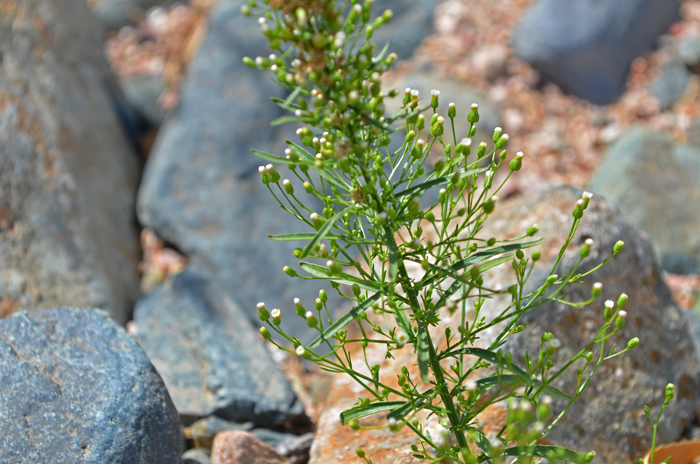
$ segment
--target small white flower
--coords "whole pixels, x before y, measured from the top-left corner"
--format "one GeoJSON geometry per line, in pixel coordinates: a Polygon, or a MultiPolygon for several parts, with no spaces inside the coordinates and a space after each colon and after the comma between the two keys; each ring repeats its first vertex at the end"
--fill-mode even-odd
{"type": "Polygon", "coordinates": [[[491,202],[496,203],[499,199],[500,198],[496,195],[493,195],[491,198],[491,202]]]}
{"type": "Polygon", "coordinates": [[[299,136],[301,135],[303,131],[302,128],[299,128],[298,130],[297,128],[296,135],[300,135],[299,136]]]}
{"type": "Polygon", "coordinates": [[[622,318],[622,319],[626,318],[627,314],[627,312],[623,310],[620,310],[618,313],[618,317],[622,318]]]}
{"type": "Polygon", "coordinates": [[[452,108],[456,109],[456,104],[454,102],[450,102],[452,103],[449,103],[448,107],[452,109],[452,108]]]}
{"type": "Polygon", "coordinates": [[[296,110],[295,111],[295,116],[301,118],[303,114],[302,110],[298,109],[296,110]]]}
{"type": "Polygon", "coordinates": [[[436,120],[437,124],[443,124],[444,122],[444,118],[441,116],[439,116],[436,120]]]}
{"type": "Polygon", "coordinates": [[[280,318],[281,316],[281,311],[278,309],[273,309],[270,313],[273,319],[280,318]]]}
{"type": "Polygon", "coordinates": [[[546,405],[551,405],[552,401],[552,399],[550,396],[546,395],[541,395],[540,398],[540,403],[546,405]]]}
{"type": "Polygon", "coordinates": [[[413,89],[411,90],[411,94],[413,97],[417,97],[419,95],[419,91],[417,89],[413,89]]]}
{"type": "Polygon", "coordinates": [[[440,95],[440,91],[435,89],[431,90],[431,95],[435,96],[439,96],[440,95]]]}
{"type": "Polygon", "coordinates": [[[408,337],[406,333],[402,331],[399,331],[395,336],[397,344],[399,347],[403,347],[408,341],[408,337]]]}
{"type": "Polygon", "coordinates": [[[304,356],[304,355],[306,352],[305,348],[303,346],[299,345],[296,349],[296,354],[299,356],[304,356]]]}
{"type": "Polygon", "coordinates": [[[266,307],[264,302],[259,302],[256,306],[259,311],[263,311],[266,310],[266,307]]]}
{"type": "Polygon", "coordinates": [[[550,345],[556,349],[560,348],[562,344],[560,340],[557,338],[555,338],[550,341],[550,345]]]}
{"type": "Polygon", "coordinates": [[[325,145],[327,143],[327,139],[324,137],[322,137],[319,141],[319,142],[321,145],[325,145]]]}
{"type": "Polygon", "coordinates": [[[301,67],[302,63],[299,59],[294,59],[291,63],[294,68],[298,68],[301,67]]]}
{"type": "Polygon", "coordinates": [[[500,127],[496,127],[494,130],[494,132],[498,132],[500,133],[502,132],[502,128],[500,127]]]}
{"type": "Polygon", "coordinates": [[[271,61],[275,61],[277,59],[277,55],[273,53],[269,55],[269,60],[271,61]]]}
{"type": "MultiPolygon", "coordinates": [[[[525,154],[521,151],[520,151],[516,153],[516,159],[521,160],[523,159],[524,155],[525,154]]],[[[506,134],[505,134],[506,136],[508,135],[506,134]]]]}
{"type": "Polygon", "coordinates": [[[296,307],[300,307],[301,306],[301,302],[299,298],[294,298],[294,303],[296,307]]]}
{"type": "Polygon", "coordinates": [[[507,142],[509,140],[509,136],[508,134],[504,134],[499,138],[507,142]]]}
{"type": "Polygon", "coordinates": [[[594,195],[590,192],[585,191],[583,194],[583,198],[586,198],[590,200],[592,197],[594,195]]]}
{"type": "Polygon", "coordinates": [[[606,300],[604,304],[605,308],[610,309],[612,309],[614,306],[614,302],[611,300],[606,300]]]}
{"type": "Polygon", "coordinates": [[[265,17],[260,17],[258,20],[258,21],[260,25],[265,24],[266,24],[267,21],[265,17]]]}
{"type": "Polygon", "coordinates": [[[320,153],[319,153],[315,155],[315,158],[318,160],[322,161],[323,159],[323,155],[320,153]]]}
{"type": "Polygon", "coordinates": [[[286,148],[288,149],[285,149],[284,153],[286,156],[290,156],[292,154],[292,150],[290,148],[286,148]]]}
{"type": "Polygon", "coordinates": [[[478,110],[478,105],[477,103],[473,103],[471,106],[471,109],[475,111],[478,110]]]}
{"type": "Polygon", "coordinates": [[[594,242],[593,239],[589,238],[587,239],[586,239],[584,243],[587,247],[592,248],[594,246],[594,242]]]}
{"type": "Polygon", "coordinates": [[[307,311],[305,314],[305,318],[308,319],[312,317],[314,317],[314,315],[311,311],[307,311]]]}
{"type": "Polygon", "coordinates": [[[583,208],[584,204],[584,200],[580,199],[579,199],[576,204],[578,207],[583,208]]]}
{"type": "Polygon", "coordinates": [[[470,147],[472,143],[472,140],[469,138],[463,138],[460,143],[462,145],[466,147],[470,147]]]}
{"type": "Polygon", "coordinates": [[[264,166],[259,166],[259,172],[261,175],[266,174],[267,171],[266,170],[264,166]]]}
{"type": "Polygon", "coordinates": [[[261,67],[264,65],[264,60],[262,57],[258,56],[257,58],[256,56],[255,62],[256,66],[261,67]]]}
{"type": "Polygon", "coordinates": [[[603,287],[603,284],[601,282],[597,282],[593,284],[593,288],[598,291],[602,291],[603,287]]]}
{"type": "Polygon", "coordinates": [[[465,386],[466,390],[471,391],[473,391],[477,389],[478,385],[476,381],[472,380],[468,380],[465,384],[465,386]]]}
{"type": "MultiPolygon", "coordinates": [[[[320,143],[319,138],[315,137],[313,137],[312,142],[315,146],[316,145],[320,143]]],[[[299,111],[301,110],[296,110],[299,111]]]]}
{"type": "Polygon", "coordinates": [[[432,437],[434,443],[437,447],[441,448],[449,444],[450,434],[449,430],[440,425],[439,424],[436,428],[434,437],[432,437]]]}
{"type": "Polygon", "coordinates": [[[388,422],[390,427],[392,427],[396,425],[397,421],[394,417],[390,417],[389,419],[388,417],[388,422]]]}
{"type": "Polygon", "coordinates": [[[406,87],[405,89],[405,93],[408,94],[410,94],[412,90],[410,87],[406,87]]]}
{"type": "Polygon", "coordinates": [[[276,64],[272,64],[274,65],[270,65],[272,66],[270,67],[271,71],[276,72],[278,70],[278,66],[276,64]]]}

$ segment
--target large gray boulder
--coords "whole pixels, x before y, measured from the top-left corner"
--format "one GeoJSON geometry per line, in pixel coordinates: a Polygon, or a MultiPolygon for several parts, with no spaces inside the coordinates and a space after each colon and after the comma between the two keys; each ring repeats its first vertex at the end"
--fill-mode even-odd
{"type": "Polygon", "coordinates": [[[143,18],[149,9],[159,5],[174,3],[174,0],[87,0],[94,13],[107,29],[118,29],[124,26],[136,23],[143,18]]]}
{"type": "MultiPolygon", "coordinates": [[[[187,269],[141,299],[134,312],[139,342],[163,378],[181,417],[187,423],[213,414],[225,419],[237,421],[250,421],[267,426],[278,426],[287,421],[305,420],[303,407],[296,397],[289,383],[271,358],[256,327],[251,325],[244,312],[207,277],[196,271],[187,269]]],[[[288,312],[285,317],[293,316],[288,312]]]]}
{"type": "MultiPolygon", "coordinates": [[[[570,285],[565,300],[577,302],[589,299],[593,282],[603,282],[603,296],[586,306],[577,309],[558,303],[548,303],[526,313],[519,321],[527,324],[523,332],[509,340],[507,347],[519,365],[525,366],[524,352],[538,353],[542,333],[551,332],[562,343],[554,359],[555,366],[559,366],[578,352],[594,337],[604,320],[603,302],[608,299],[615,301],[622,292],[630,296],[625,309],[628,314],[625,328],[606,343],[606,350],[615,342],[619,352],[633,336],[642,340],[632,351],[602,363],[589,387],[547,437],[549,442],[584,452],[595,450],[598,454],[593,463],[631,464],[644,455],[651,444],[651,428],[645,420],[642,406],[647,405],[657,412],[664,400],[664,388],[669,382],[676,385],[676,397],[664,412],[657,436],[658,444],[680,439],[684,429],[694,421],[700,395],[700,365],[684,314],[675,304],[664,281],[650,241],[623,218],[622,214],[600,196],[593,196],[572,243],[555,272],[561,276],[578,261],[580,244],[587,238],[593,238],[595,245],[590,256],[583,261],[578,272],[586,272],[609,256],[617,240],[624,240],[624,251],[578,285],[570,285]]],[[[518,197],[499,206],[490,219],[483,235],[503,238],[518,237],[535,221],[541,226],[539,236],[547,237],[542,245],[543,257],[530,279],[531,290],[541,285],[570,229],[572,221],[571,211],[583,192],[570,188],[560,187],[518,197]]],[[[582,360],[572,365],[573,370],[556,381],[555,386],[568,394],[576,390],[576,369],[584,367],[582,360]]],[[[485,303],[487,319],[499,313],[508,303],[509,298],[500,297],[485,303]]],[[[513,282],[513,274],[508,265],[489,278],[505,287],[513,282]]],[[[564,404],[555,399],[555,413],[561,412],[564,404]]],[[[596,360],[599,352],[596,348],[593,355],[596,360]]]]}
{"type": "Polygon", "coordinates": [[[82,0],[28,0],[17,3],[0,18],[0,48],[4,63],[0,70],[0,147],[0,288],[0,304],[6,311],[52,307],[66,304],[104,308],[121,323],[125,323],[138,293],[137,267],[139,247],[133,211],[139,174],[138,158],[122,129],[113,102],[115,85],[102,52],[100,27],[82,0]]]}
{"type": "Polygon", "coordinates": [[[59,308],[37,312],[20,312],[0,321],[0,429],[0,462],[11,464],[28,463],[163,464],[178,463],[183,441],[177,412],[160,377],[138,344],[104,312],[91,309],[59,308]]]}
{"type": "Polygon", "coordinates": [[[529,63],[545,77],[569,92],[602,106],[613,102],[623,93],[627,73],[634,58],[654,47],[656,39],[680,18],[678,0],[623,0],[611,2],[596,0],[539,0],[530,7],[515,31],[512,40],[516,55],[529,63]]]}
{"type": "Polygon", "coordinates": [[[627,219],[648,234],[655,247],[661,265],[666,271],[682,274],[700,272],[700,211],[697,206],[700,202],[700,174],[693,171],[692,165],[699,153],[689,147],[677,146],[667,134],[643,128],[632,128],[612,145],[601,162],[589,185],[591,191],[602,195],[618,207],[627,219]]]}

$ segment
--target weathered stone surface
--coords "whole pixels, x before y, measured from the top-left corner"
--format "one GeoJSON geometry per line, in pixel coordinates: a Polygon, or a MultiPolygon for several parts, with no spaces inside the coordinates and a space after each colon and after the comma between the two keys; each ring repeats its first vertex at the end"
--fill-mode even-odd
{"type": "Polygon", "coordinates": [[[140,343],[161,375],[180,414],[185,422],[213,414],[229,420],[242,421],[248,420],[265,425],[278,425],[287,420],[303,419],[303,406],[297,400],[289,384],[266,350],[256,328],[252,326],[238,306],[218,288],[215,282],[195,271],[188,269],[173,277],[137,303],[134,319],[140,343]]]}
{"type": "Polygon", "coordinates": [[[0,321],[0,429],[0,460],[4,463],[50,462],[61,463],[114,463],[133,464],[178,463],[182,445],[182,436],[177,413],[160,377],[136,342],[104,312],[92,309],[61,308],[35,312],[20,312],[0,321]]]}
{"type": "Polygon", "coordinates": [[[679,3],[675,0],[627,0],[615,2],[602,2],[595,0],[564,1],[556,0],[540,0],[531,6],[519,24],[513,36],[513,44],[516,54],[535,68],[545,77],[566,90],[599,105],[612,103],[621,95],[629,68],[634,58],[655,46],[656,39],[668,30],[672,23],[679,20],[679,3]]]}
{"type": "Polygon", "coordinates": [[[313,433],[307,433],[303,435],[286,438],[274,445],[277,453],[289,460],[291,464],[307,464],[309,459],[310,448],[315,437],[313,433]]]}
{"type": "MultiPolygon", "coordinates": [[[[264,300],[270,308],[291,308],[296,296],[310,306],[318,295],[320,284],[288,278],[282,271],[283,266],[294,264],[293,249],[300,245],[295,242],[273,242],[266,235],[308,230],[303,225],[284,212],[260,180],[257,168],[264,163],[251,153],[251,148],[278,154],[283,153],[285,135],[298,142],[298,137],[289,135],[292,128],[270,126],[270,122],[284,113],[268,98],[284,96],[263,72],[250,69],[241,62],[243,56],[269,55],[268,47],[255,20],[240,14],[240,0],[220,0],[213,6],[208,32],[196,57],[190,65],[178,108],[163,127],[148,161],[138,199],[138,216],[143,224],[153,229],[166,241],[173,243],[219,281],[222,287],[257,324],[256,303],[264,300]]],[[[283,328],[301,339],[314,337],[302,318],[283,319],[283,328]]],[[[282,177],[295,178],[278,165],[282,177]]]]}
{"type": "Polygon", "coordinates": [[[173,3],[173,0],[87,0],[94,13],[107,29],[118,29],[124,26],[135,23],[142,19],[147,11],[152,7],[163,4],[173,3]]]}
{"type": "Polygon", "coordinates": [[[700,148],[688,144],[686,145],[677,145],[675,152],[676,158],[680,166],[688,175],[695,184],[696,189],[700,189],[700,148]]]}
{"type": "MultiPolygon", "coordinates": [[[[683,313],[673,303],[670,293],[660,277],[651,244],[628,223],[604,200],[596,195],[591,202],[572,244],[558,268],[560,276],[579,258],[578,247],[585,238],[592,237],[596,244],[590,257],[583,261],[581,270],[585,271],[609,255],[615,242],[620,239],[626,242],[624,252],[578,286],[571,286],[567,299],[581,302],[589,297],[592,283],[600,280],[604,285],[603,296],[590,305],[579,309],[557,304],[542,305],[520,320],[529,322],[524,332],[510,339],[507,346],[519,363],[526,347],[532,353],[538,350],[541,333],[551,331],[562,343],[554,363],[569,357],[594,336],[603,319],[603,300],[617,298],[623,291],[629,295],[627,325],[611,342],[623,348],[631,337],[639,337],[642,343],[629,353],[605,362],[598,371],[590,387],[547,437],[550,442],[587,452],[593,449],[598,453],[595,463],[632,464],[648,450],[651,438],[649,426],[644,420],[642,409],[646,403],[656,411],[663,401],[664,388],[669,381],[677,385],[676,398],[666,410],[660,426],[658,438],[663,442],[675,440],[694,419],[698,402],[700,367],[683,313]]],[[[405,427],[396,434],[385,428],[355,432],[340,426],[339,414],[367,394],[349,378],[337,375],[334,380],[327,407],[319,421],[309,463],[342,462],[352,459],[355,448],[361,447],[374,462],[414,463],[409,447],[416,439],[405,427]]],[[[567,188],[556,188],[522,196],[499,205],[486,223],[482,237],[518,238],[534,221],[540,224],[540,235],[547,237],[542,245],[542,260],[530,280],[532,288],[542,283],[571,227],[571,210],[582,192],[567,188]]],[[[385,360],[386,349],[371,344],[367,354],[369,364],[382,364],[381,373],[389,386],[395,386],[401,363],[415,370],[416,356],[409,347],[393,352],[396,362],[385,360]]],[[[497,432],[504,423],[505,409],[496,403],[478,417],[487,436],[497,432]]],[[[490,269],[484,276],[488,288],[506,288],[514,282],[513,270],[508,265],[490,269]]],[[[479,313],[489,321],[509,304],[510,297],[497,296],[486,301],[479,313]]],[[[446,326],[456,330],[460,318],[441,313],[442,319],[434,334],[437,344],[444,343],[442,335],[446,326]]],[[[564,376],[558,387],[568,393],[575,388],[575,369],[582,366],[574,365],[574,371],[564,376]]],[[[476,346],[488,346],[503,326],[481,333],[476,346]]],[[[384,416],[375,416],[359,421],[369,427],[388,424],[384,416]]]]}
{"type": "Polygon", "coordinates": [[[119,84],[124,96],[126,102],[133,110],[144,126],[148,126],[153,127],[158,126],[163,122],[165,114],[161,107],[159,100],[164,89],[163,76],[156,74],[151,75],[139,75],[120,78],[119,84]]]}
{"type": "Polygon", "coordinates": [[[380,50],[388,41],[390,52],[396,53],[399,59],[407,59],[411,57],[416,49],[426,37],[432,33],[435,7],[442,0],[376,0],[373,7],[373,14],[378,17],[385,9],[390,9],[394,12],[393,19],[374,33],[372,40],[376,42],[380,50]]]}
{"type": "Polygon", "coordinates": [[[183,464],[210,464],[210,458],[209,449],[205,448],[195,448],[188,450],[182,454],[182,460],[183,464]]]}
{"type": "Polygon", "coordinates": [[[662,111],[669,108],[682,96],[686,89],[690,80],[691,74],[684,62],[679,59],[671,59],[662,66],[658,75],[650,85],[650,94],[656,98],[662,111]]]}
{"type": "Polygon", "coordinates": [[[29,0],[18,2],[4,2],[0,8],[0,47],[4,63],[0,71],[0,209],[0,289],[13,288],[11,292],[0,294],[1,306],[8,310],[46,308],[68,304],[104,308],[122,324],[126,321],[138,293],[137,265],[139,254],[138,237],[133,216],[134,201],[139,174],[138,160],[121,127],[112,102],[115,86],[101,48],[101,30],[83,0],[29,0]]]}
{"type": "Polygon", "coordinates": [[[628,131],[611,147],[599,166],[589,186],[591,191],[602,195],[618,207],[627,219],[649,235],[657,252],[662,267],[670,272],[681,274],[700,273],[700,229],[700,211],[697,207],[700,202],[700,189],[690,175],[690,171],[680,164],[675,155],[677,148],[668,135],[642,128],[636,128],[628,131]]]}
{"type": "Polygon", "coordinates": [[[250,433],[241,431],[230,431],[221,433],[215,438],[211,456],[211,464],[288,464],[289,462],[277,453],[274,448],[264,443],[250,433]]]}

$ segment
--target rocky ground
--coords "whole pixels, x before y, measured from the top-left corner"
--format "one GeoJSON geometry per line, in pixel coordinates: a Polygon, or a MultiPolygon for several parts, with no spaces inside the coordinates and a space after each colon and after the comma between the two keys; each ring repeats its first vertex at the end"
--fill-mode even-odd
{"type": "MultiPolygon", "coordinates": [[[[337,412],[353,403],[358,393],[342,378],[332,378],[264,344],[257,331],[257,301],[288,309],[294,297],[311,302],[320,286],[292,283],[279,271],[291,255],[292,245],[265,238],[290,226],[260,183],[252,147],[277,154],[296,128],[268,126],[282,112],[268,100],[282,91],[241,63],[241,57],[269,54],[256,22],[239,14],[242,0],[29,0],[0,4],[3,67],[0,71],[0,139],[5,152],[0,158],[0,415],[5,433],[0,439],[0,462],[40,462],[49,452],[66,462],[305,463],[350,462],[358,445],[375,452],[380,462],[413,462],[400,445],[408,437],[381,429],[355,434],[339,426],[337,412]]],[[[520,223],[538,221],[556,242],[569,206],[584,188],[594,192],[595,208],[581,233],[606,246],[623,236],[631,253],[601,274],[607,292],[627,291],[635,323],[627,335],[644,337],[643,347],[603,372],[602,393],[592,390],[575,422],[563,422],[553,441],[574,447],[583,442],[600,451],[595,462],[631,463],[647,451],[649,434],[639,412],[668,381],[680,387],[659,431],[662,442],[696,436],[700,425],[700,365],[697,348],[700,338],[700,37],[700,0],[653,3],[640,1],[602,11],[581,2],[559,11],[560,0],[375,0],[375,9],[393,8],[395,19],[375,35],[377,42],[391,41],[400,59],[385,80],[398,88],[441,89],[441,103],[457,102],[459,112],[478,101],[484,127],[501,126],[511,137],[508,147],[526,152],[524,167],[503,192],[508,201],[497,210],[494,235],[514,234],[520,223]]],[[[564,321],[561,308],[550,307],[532,316],[531,328],[513,342],[529,348],[542,329],[566,334],[563,350],[570,350],[598,316],[585,311],[564,321]]],[[[311,336],[301,319],[284,318],[283,326],[304,340],[311,336]]],[[[499,424],[505,410],[489,410],[485,432],[499,424]]]]}

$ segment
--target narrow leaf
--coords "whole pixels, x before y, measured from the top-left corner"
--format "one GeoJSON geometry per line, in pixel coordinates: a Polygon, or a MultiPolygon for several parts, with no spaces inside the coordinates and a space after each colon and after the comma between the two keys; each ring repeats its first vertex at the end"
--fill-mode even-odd
{"type": "Polygon", "coordinates": [[[374,402],[365,407],[360,406],[349,409],[340,413],[341,425],[346,425],[349,421],[358,419],[383,411],[389,410],[391,411],[407,404],[407,401],[386,401],[382,402],[374,402]]]}
{"type": "Polygon", "coordinates": [[[368,298],[355,307],[337,320],[309,345],[309,348],[314,348],[318,346],[323,342],[330,339],[341,329],[346,325],[357,317],[373,304],[377,300],[381,297],[382,293],[376,293],[376,294],[368,298]]]}
{"type": "Polygon", "coordinates": [[[428,381],[428,375],[429,359],[430,355],[429,351],[428,332],[424,322],[418,322],[418,361],[421,378],[426,384],[428,381]]]}
{"type": "Polygon", "coordinates": [[[301,93],[302,89],[301,87],[296,87],[292,93],[288,96],[282,105],[280,105],[281,107],[285,109],[289,109],[289,106],[300,93],[301,93]]]}
{"type": "Polygon", "coordinates": [[[343,273],[333,275],[328,267],[308,262],[299,262],[302,268],[311,274],[322,279],[334,281],[349,286],[356,284],[362,288],[373,292],[382,291],[383,285],[378,282],[365,280],[343,273]]]}
{"type": "MultiPolygon", "coordinates": [[[[402,418],[409,414],[413,409],[413,407],[409,402],[404,405],[392,411],[388,416],[388,418],[393,418],[397,420],[402,418]]],[[[431,388],[425,392],[418,398],[414,400],[415,408],[419,408],[433,392],[434,388],[431,388]]]]}
{"type": "Polygon", "coordinates": [[[540,239],[535,241],[504,245],[492,248],[474,254],[468,257],[452,266],[452,270],[460,270],[470,265],[478,263],[496,255],[511,251],[515,251],[539,245],[545,238],[540,239]]]}
{"type": "Polygon", "coordinates": [[[328,233],[333,226],[335,222],[343,216],[347,212],[342,210],[335,214],[324,223],[304,249],[300,257],[303,258],[307,256],[324,238],[328,233]]]}
{"type": "Polygon", "coordinates": [[[399,197],[413,195],[421,192],[427,190],[432,187],[440,184],[445,183],[449,180],[447,177],[440,177],[435,179],[429,180],[420,184],[407,189],[394,195],[398,198],[399,197]]]}
{"type": "Polygon", "coordinates": [[[285,164],[287,165],[292,164],[299,164],[290,160],[285,157],[283,157],[253,149],[252,152],[260,158],[270,162],[285,164]]]}
{"type": "MultiPolygon", "coordinates": [[[[500,367],[504,369],[512,372],[519,377],[522,381],[539,389],[543,386],[542,381],[531,375],[521,368],[511,363],[507,363],[504,359],[492,351],[484,349],[471,347],[473,348],[463,348],[443,354],[444,357],[449,357],[460,354],[471,355],[476,356],[500,367]]],[[[553,397],[567,401],[573,400],[570,396],[551,386],[545,386],[542,391],[553,397]]]]}
{"type": "Polygon", "coordinates": [[[534,457],[541,457],[545,458],[554,455],[559,460],[574,463],[579,463],[583,464],[587,462],[585,456],[563,447],[550,445],[535,445],[531,446],[521,446],[508,448],[504,450],[504,455],[509,456],[534,457]]]}
{"type": "Polygon", "coordinates": [[[296,122],[303,121],[303,118],[300,118],[292,116],[283,116],[278,118],[277,118],[270,123],[271,126],[277,126],[290,122],[296,122]]]}
{"type": "Polygon", "coordinates": [[[389,253],[389,282],[395,282],[398,274],[398,250],[390,229],[388,226],[385,226],[385,233],[386,241],[389,253]]]}
{"type": "MultiPolygon", "coordinates": [[[[299,233],[294,233],[275,235],[268,235],[268,237],[275,241],[302,241],[311,240],[316,234],[314,233],[303,232],[299,233]]],[[[349,244],[374,244],[375,241],[349,235],[341,235],[329,233],[325,237],[330,240],[334,239],[337,240],[341,240],[349,244]]]]}

